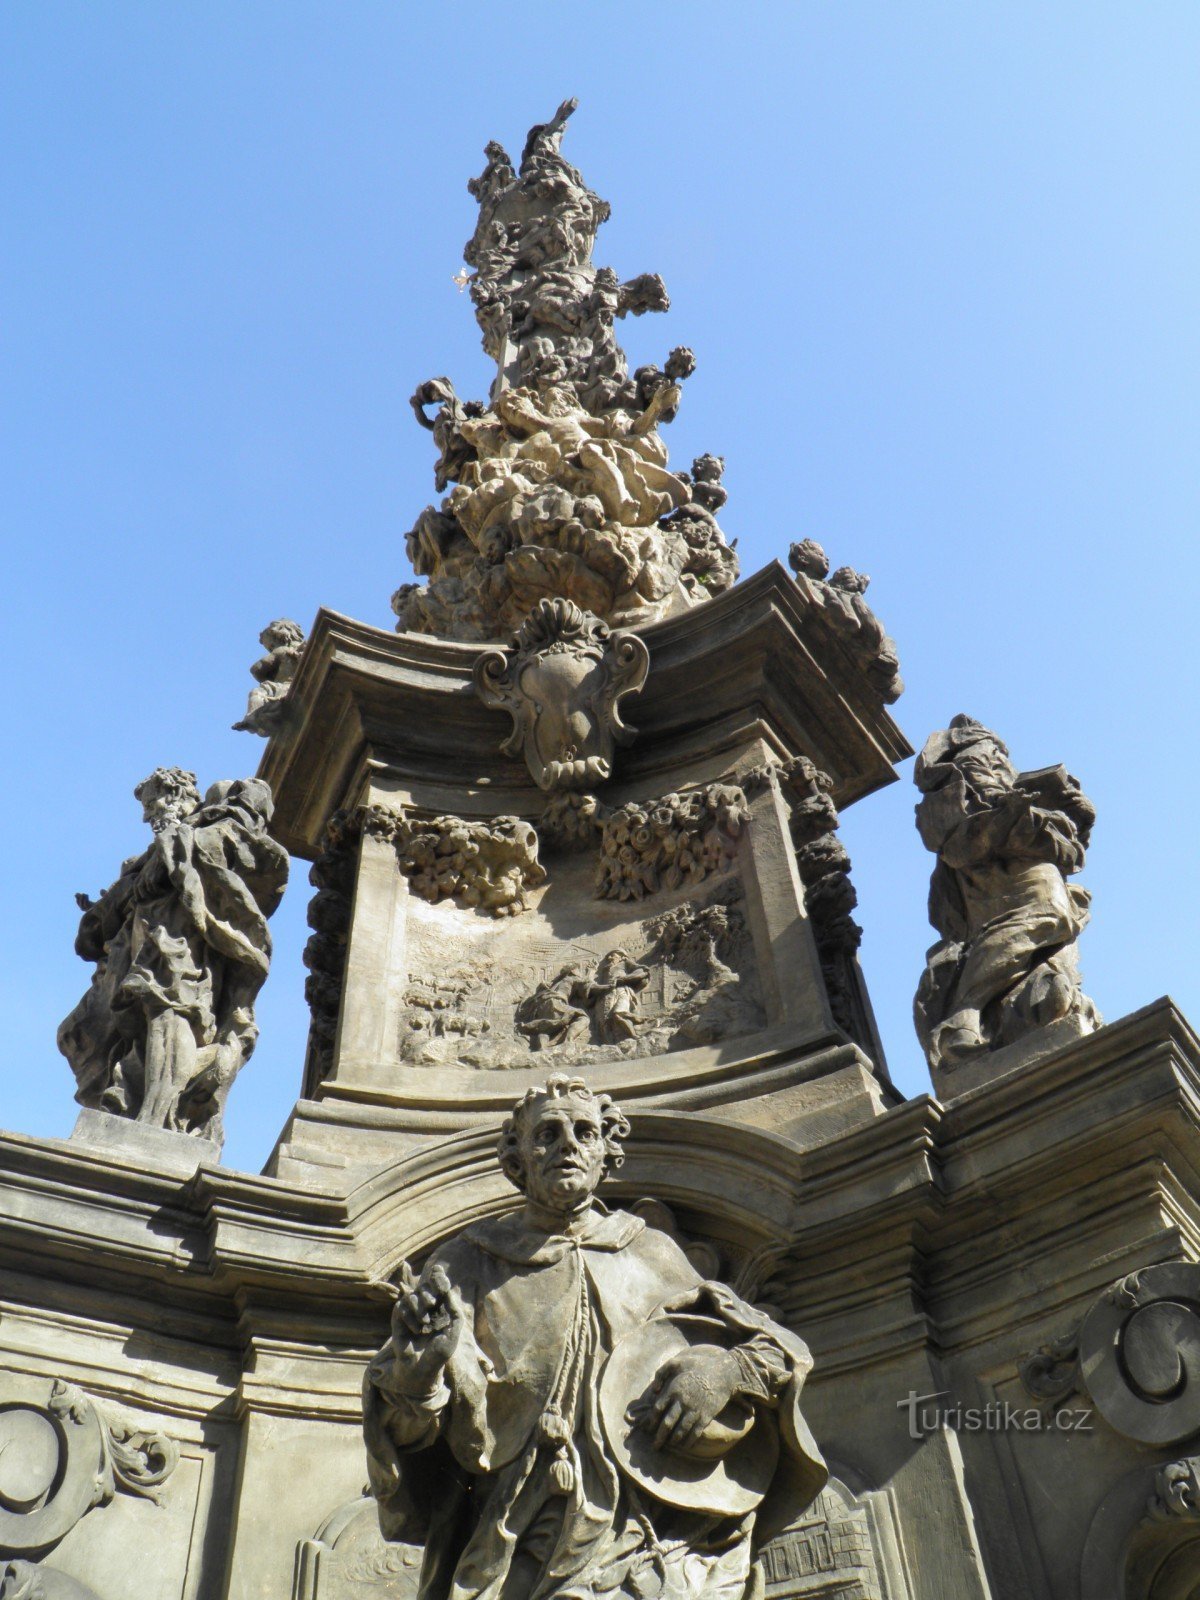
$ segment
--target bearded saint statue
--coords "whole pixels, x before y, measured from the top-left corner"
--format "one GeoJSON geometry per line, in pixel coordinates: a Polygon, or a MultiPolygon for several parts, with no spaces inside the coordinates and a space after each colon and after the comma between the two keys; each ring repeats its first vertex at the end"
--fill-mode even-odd
{"type": "Polygon", "coordinates": [[[432,1254],[418,1282],[403,1264],[389,1340],[368,1367],[364,1384],[365,1429],[371,1482],[385,1538],[422,1548],[419,1600],[583,1600],[667,1597],[740,1600],[754,1592],[755,1551],[810,1504],[826,1481],[826,1469],[800,1410],[800,1389],[812,1362],[803,1342],[718,1282],[703,1280],[674,1240],[630,1213],[604,1207],[595,1194],[607,1171],[620,1165],[628,1122],[606,1094],[593,1094],[580,1079],[559,1075],[526,1094],[504,1126],[498,1149],[500,1165],[525,1198],[519,1210],[468,1226],[432,1254]]]}

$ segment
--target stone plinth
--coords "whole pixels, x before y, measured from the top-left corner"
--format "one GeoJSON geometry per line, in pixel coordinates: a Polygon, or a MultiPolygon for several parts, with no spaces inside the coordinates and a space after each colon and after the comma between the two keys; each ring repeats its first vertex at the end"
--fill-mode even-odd
{"type": "Polygon", "coordinates": [[[215,1165],[220,1161],[221,1145],[215,1141],[166,1129],[161,1129],[90,1108],[83,1108],[78,1115],[71,1139],[97,1153],[138,1168],[163,1169],[188,1176],[202,1166],[215,1165]]]}

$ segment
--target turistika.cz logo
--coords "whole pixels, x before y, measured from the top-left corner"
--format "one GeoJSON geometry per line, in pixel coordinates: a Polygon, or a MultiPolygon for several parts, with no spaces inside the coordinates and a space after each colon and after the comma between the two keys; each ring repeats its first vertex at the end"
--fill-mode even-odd
{"type": "Polygon", "coordinates": [[[1007,1402],[993,1401],[977,1407],[964,1406],[956,1401],[943,1405],[951,1391],[938,1391],[922,1394],[910,1390],[906,1398],[897,1402],[897,1408],[908,1412],[909,1438],[919,1440],[932,1433],[947,1429],[958,1432],[1020,1432],[1065,1433],[1092,1431],[1092,1408],[1065,1408],[1055,1411],[1044,1411],[1035,1407],[1014,1406],[1007,1402]]]}

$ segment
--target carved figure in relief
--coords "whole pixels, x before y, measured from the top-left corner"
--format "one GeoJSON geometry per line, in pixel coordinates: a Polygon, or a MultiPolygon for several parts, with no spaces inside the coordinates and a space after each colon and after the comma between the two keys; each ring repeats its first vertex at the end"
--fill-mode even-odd
{"type": "Polygon", "coordinates": [[[1096,812],[1075,781],[1062,767],[1018,774],[1000,738],[971,718],[960,715],[928,740],[917,761],[913,777],[923,797],[915,810],[921,839],[938,858],[930,886],[929,916],[942,939],[930,949],[915,1001],[916,1029],[932,1066],[949,1066],[1012,1042],[1049,1023],[1071,1018],[1082,1035],[1099,1025],[1097,1009],[1081,990],[1076,941],[1088,920],[1089,892],[1066,882],[1082,866],[1096,812]]]}
{"type": "Polygon", "coordinates": [[[260,642],[268,653],[251,665],[250,671],[259,684],[251,691],[244,718],[232,725],[235,731],[248,731],[268,737],[280,727],[283,711],[283,703],[297,670],[305,642],[305,634],[296,622],[287,619],[279,619],[268,624],[260,635],[260,642]]]}
{"type": "Polygon", "coordinates": [[[861,666],[885,703],[894,703],[903,691],[896,646],[864,599],[871,578],[845,566],[829,575],[829,561],[822,546],[809,537],[790,546],[789,559],[799,589],[813,604],[817,617],[842,643],[861,666]]]}
{"type": "Polygon", "coordinates": [[[635,633],[613,633],[603,621],[566,600],[542,600],[522,623],[508,649],[483,652],[473,670],[477,693],[485,704],[507,711],[513,722],[512,734],[500,745],[505,754],[524,757],[537,785],[545,791],[589,789],[610,777],[615,744],[629,742],[634,732],[621,721],[619,701],[642,688],[650,665],[647,647],[635,633]]]}
{"type": "Polygon", "coordinates": [[[552,980],[539,982],[533,993],[517,1006],[516,1020],[517,1030],[526,1036],[535,1050],[559,1047],[590,1034],[590,1018],[586,1006],[578,1003],[582,966],[578,963],[570,963],[552,980]]]}
{"type": "Polygon", "coordinates": [[[606,1095],[594,1095],[581,1080],[558,1076],[524,1096],[503,1129],[498,1154],[504,1171],[524,1195],[519,1211],[469,1226],[435,1252],[418,1282],[402,1267],[390,1338],[365,1374],[364,1411],[370,1475],[385,1537],[425,1547],[420,1593],[427,1600],[570,1600],[674,1595],[733,1600],[746,1592],[757,1547],[812,1502],[827,1474],[800,1410],[800,1390],[811,1361],[802,1342],[720,1283],[703,1280],[674,1241],[629,1213],[606,1210],[594,1197],[607,1170],[620,1165],[628,1123],[606,1095]]]}
{"type": "Polygon", "coordinates": [[[596,1031],[601,1043],[619,1043],[636,1037],[642,1024],[640,994],[650,979],[649,968],[634,961],[622,949],[614,949],[604,955],[583,989],[596,1026],[596,1031]]]}
{"type": "Polygon", "coordinates": [[[599,898],[640,899],[659,891],[697,883],[730,865],[740,837],[750,818],[744,791],[735,784],[716,783],[680,794],[672,793],[653,803],[630,803],[604,815],[596,892],[599,898]]]}
{"type": "Polygon", "coordinates": [[[134,789],[154,837],[148,849],[124,863],[118,878],[96,901],[78,896],[83,913],[76,942],[77,954],[98,965],[91,987],[59,1028],[58,1043],[77,1077],[77,1101],[151,1125],[220,1139],[222,1110],[233,1079],[252,1052],[257,1036],[253,1002],[267,974],[272,947],[267,922],[280,902],[288,874],[288,855],[266,832],[273,808],[269,785],[257,779],[218,782],[200,799],[193,773],[161,767],[134,789]]]}

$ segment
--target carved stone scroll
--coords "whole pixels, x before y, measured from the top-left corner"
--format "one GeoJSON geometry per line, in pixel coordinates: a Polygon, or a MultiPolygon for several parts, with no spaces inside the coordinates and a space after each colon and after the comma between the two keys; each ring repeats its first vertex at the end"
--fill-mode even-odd
{"type": "Polygon", "coordinates": [[[482,653],[475,666],[475,687],[484,704],[508,711],[514,727],[500,748],[509,756],[524,758],[537,785],[545,791],[592,789],[610,778],[615,745],[628,743],[635,734],[621,719],[620,700],[641,690],[649,669],[649,653],[643,641],[633,632],[612,632],[604,621],[566,600],[542,600],[516,631],[510,649],[482,653]]]}
{"type": "Polygon", "coordinates": [[[91,1509],[108,1504],[118,1492],[156,1500],[179,1462],[176,1443],[160,1431],[143,1429],[111,1412],[73,1384],[55,1379],[44,1406],[15,1400],[0,1404],[0,1555],[21,1555],[44,1550],[59,1542],[91,1509]]]}

